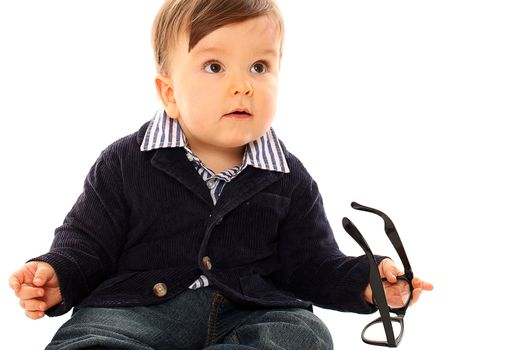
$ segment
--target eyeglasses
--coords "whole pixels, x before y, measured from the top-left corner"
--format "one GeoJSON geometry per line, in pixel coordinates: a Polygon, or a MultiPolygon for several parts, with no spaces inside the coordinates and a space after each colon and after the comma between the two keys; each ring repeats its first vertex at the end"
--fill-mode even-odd
{"type": "Polygon", "coordinates": [[[412,283],[413,275],[412,270],[401,240],[391,219],[381,211],[352,202],[351,205],[353,209],[373,213],[381,217],[384,222],[386,234],[396,250],[402,262],[404,269],[404,275],[397,277],[397,283],[389,283],[385,278],[381,278],[376,260],[368,244],[360,232],[356,227],[348,218],[344,217],[342,221],[344,228],[351,237],[359,244],[364,251],[369,261],[370,269],[370,283],[374,300],[380,312],[380,317],[368,324],[363,330],[361,336],[362,340],[367,344],[393,347],[397,347],[401,340],[404,332],[404,324],[403,319],[412,297],[413,288],[412,283]],[[385,291],[392,296],[390,305],[387,303],[385,291]]]}

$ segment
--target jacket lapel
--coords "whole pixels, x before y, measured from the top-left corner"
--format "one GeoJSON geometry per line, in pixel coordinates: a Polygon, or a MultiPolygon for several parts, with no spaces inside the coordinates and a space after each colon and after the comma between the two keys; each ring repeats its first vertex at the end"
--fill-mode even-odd
{"type": "MultiPolygon", "coordinates": [[[[263,170],[249,166],[234,179],[230,183],[226,185],[215,206],[214,211],[219,215],[223,216],[254,195],[278,180],[285,174],[279,172],[263,170]]],[[[202,179],[186,156],[186,151],[182,148],[172,148],[170,149],[158,149],[150,152],[154,152],[151,161],[152,166],[162,171],[168,175],[174,178],[209,205],[214,205],[209,190],[202,179]]],[[[140,146],[149,123],[145,123],[137,133],[137,142],[140,146]]]]}
{"type": "MultiPolygon", "coordinates": [[[[186,156],[186,151],[182,148],[166,148],[149,151],[146,152],[153,153],[151,160],[152,166],[160,170],[170,176],[174,178],[205,202],[210,205],[214,205],[210,194],[204,182],[186,156]]],[[[150,122],[145,122],[137,133],[136,140],[139,148],[141,144],[150,122]]]]}
{"type": "Polygon", "coordinates": [[[168,149],[158,149],[149,152],[154,152],[151,162],[152,166],[162,171],[175,179],[186,187],[194,194],[208,204],[213,205],[213,202],[209,190],[202,179],[186,156],[186,151],[182,148],[172,148],[168,149]]]}

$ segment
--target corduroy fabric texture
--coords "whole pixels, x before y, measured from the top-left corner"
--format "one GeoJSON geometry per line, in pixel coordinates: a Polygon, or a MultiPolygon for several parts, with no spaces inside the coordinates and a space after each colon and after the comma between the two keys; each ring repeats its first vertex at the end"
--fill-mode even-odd
{"type": "Polygon", "coordinates": [[[117,141],[103,151],[87,176],[83,192],[56,232],[50,252],[34,259],[50,263],[57,273],[63,298],[62,304],[48,311],[50,316],[63,314],[73,307],[99,307],[146,305],[160,303],[175,297],[203,274],[233,302],[252,307],[291,307],[310,308],[312,304],[341,311],[368,313],[377,310],[363,299],[363,291],[369,280],[369,266],[365,256],[347,257],[339,250],[326,216],[317,186],[299,160],[283,147],[291,173],[279,173],[248,167],[225,188],[217,203],[213,204],[208,188],[187,157],[184,149],[161,149],[142,153],[139,148],[148,124],[135,133],[117,141]],[[153,286],[163,283],[167,292],[160,297],[153,286]]]}

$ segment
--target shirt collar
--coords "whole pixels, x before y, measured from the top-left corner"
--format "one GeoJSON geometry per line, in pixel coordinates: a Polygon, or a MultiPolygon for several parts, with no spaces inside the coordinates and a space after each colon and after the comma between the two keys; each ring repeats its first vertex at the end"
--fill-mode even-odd
{"type": "MultiPolygon", "coordinates": [[[[283,150],[273,128],[270,128],[262,137],[247,144],[245,150],[243,162],[243,168],[248,165],[261,169],[286,173],[290,172],[283,150]]],[[[177,120],[169,117],[164,110],[158,110],[148,126],[140,148],[141,151],[149,151],[162,148],[187,147],[187,140],[177,120]]]]}

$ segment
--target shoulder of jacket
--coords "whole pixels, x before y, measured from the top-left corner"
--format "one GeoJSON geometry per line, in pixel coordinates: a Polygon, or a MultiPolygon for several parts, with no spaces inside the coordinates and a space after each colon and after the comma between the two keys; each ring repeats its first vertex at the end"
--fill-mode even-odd
{"type": "Polygon", "coordinates": [[[140,143],[138,142],[139,138],[141,141],[149,122],[142,125],[140,129],[117,140],[108,145],[101,153],[99,158],[104,158],[108,160],[121,160],[130,156],[135,153],[140,153],[140,143]]]}
{"type": "Polygon", "coordinates": [[[310,177],[310,176],[306,168],[300,159],[287,149],[285,145],[282,140],[279,140],[282,149],[289,168],[290,170],[290,174],[292,175],[301,176],[305,176],[310,177]]]}

